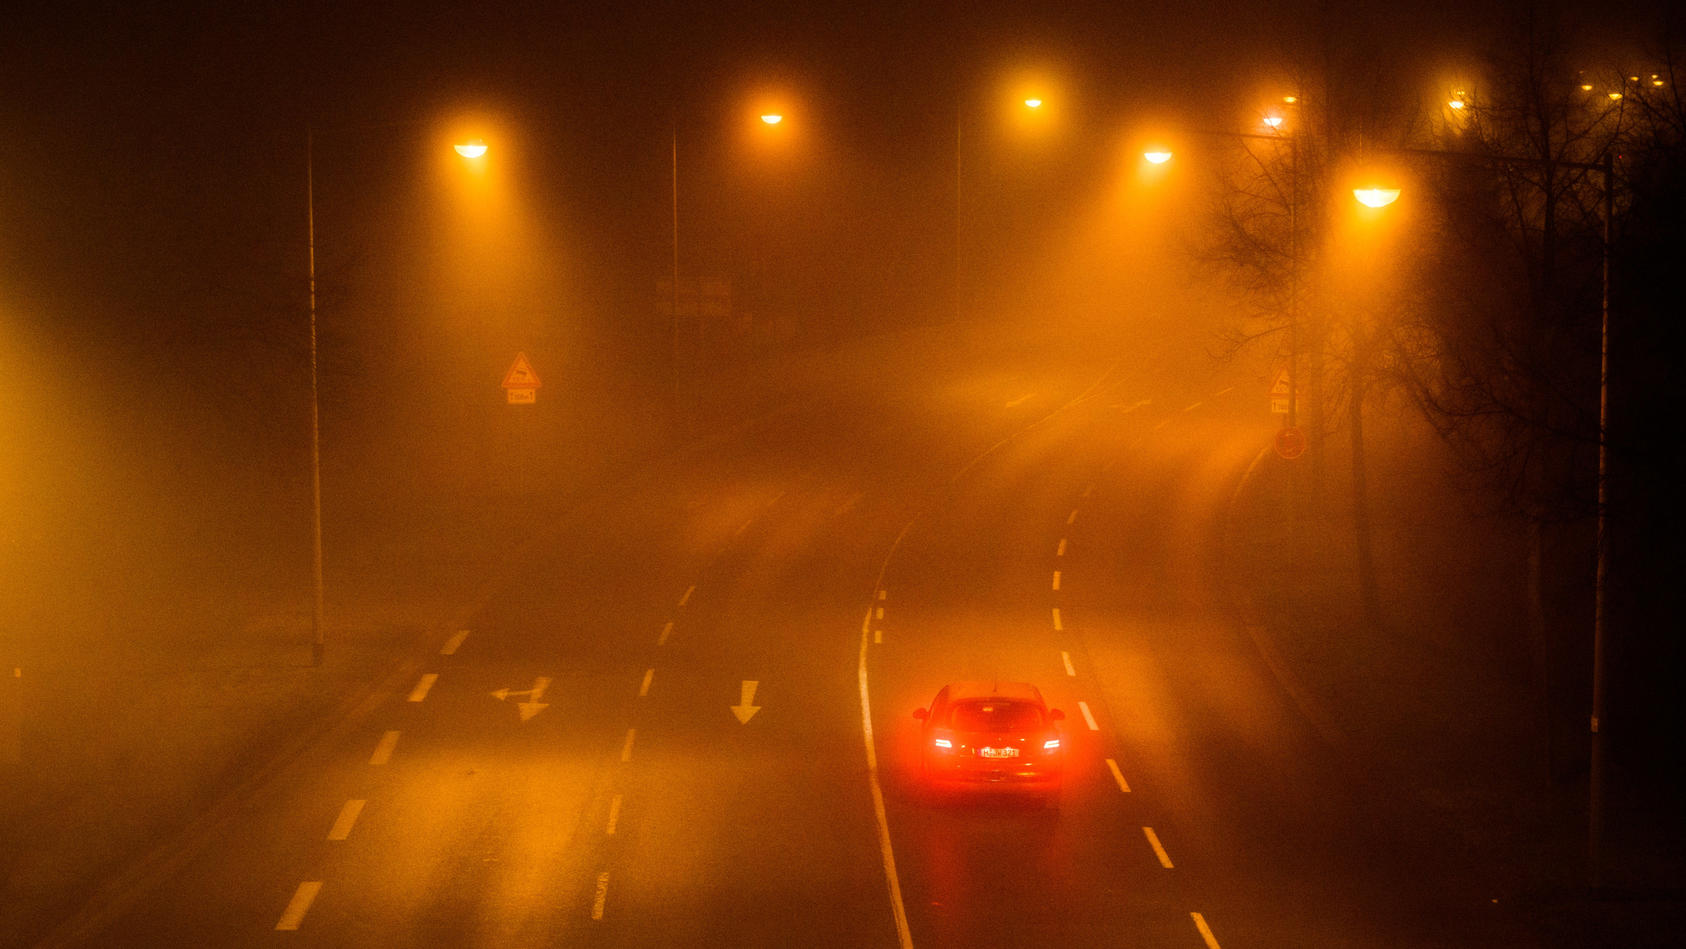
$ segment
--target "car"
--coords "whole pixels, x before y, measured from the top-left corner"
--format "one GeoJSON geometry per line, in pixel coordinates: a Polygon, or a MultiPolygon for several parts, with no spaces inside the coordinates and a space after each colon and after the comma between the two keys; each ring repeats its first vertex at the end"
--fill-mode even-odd
{"type": "Polygon", "coordinates": [[[964,681],[948,684],[939,691],[929,708],[918,708],[912,715],[922,722],[920,756],[922,777],[932,791],[975,789],[1035,793],[1048,800],[1059,794],[1065,756],[1058,724],[1065,716],[1059,709],[1049,709],[1038,688],[1026,682],[964,681]]]}

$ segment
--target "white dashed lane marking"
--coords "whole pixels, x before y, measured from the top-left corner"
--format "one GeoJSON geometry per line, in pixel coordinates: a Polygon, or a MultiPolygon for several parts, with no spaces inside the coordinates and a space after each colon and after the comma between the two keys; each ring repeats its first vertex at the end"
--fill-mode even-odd
{"type": "Polygon", "coordinates": [[[1221,949],[1218,942],[1201,914],[1197,912],[1191,912],[1191,917],[1201,936],[1207,949],[1221,949]]]}
{"type": "Polygon", "coordinates": [[[664,645],[668,639],[673,629],[674,624],[670,621],[665,623],[658,637],[657,645],[664,645]]]}
{"type": "Polygon", "coordinates": [[[346,802],[328,833],[327,840],[332,841],[342,841],[347,839],[357,819],[365,805],[367,801],[360,799],[353,799],[346,802]]]}
{"type": "Polygon", "coordinates": [[[440,651],[440,655],[452,655],[458,649],[469,634],[470,630],[458,630],[443,646],[440,651]]]}
{"type": "Polygon", "coordinates": [[[638,693],[639,698],[647,696],[653,678],[654,668],[646,669],[638,693]]]}
{"type": "Polygon", "coordinates": [[[603,918],[610,875],[608,871],[603,871],[598,874],[594,899],[591,914],[592,920],[599,920],[603,918]]]}
{"type": "Polygon", "coordinates": [[[1173,864],[1167,852],[1161,843],[1153,828],[1145,826],[1142,829],[1146,838],[1154,851],[1162,867],[1168,869],[1174,869],[1173,864]]]}
{"type": "Polygon", "coordinates": [[[1053,629],[1056,631],[1063,631],[1060,608],[1056,607],[1052,609],[1052,615],[1053,629]]]}
{"type": "Polygon", "coordinates": [[[631,756],[636,734],[636,728],[629,728],[627,732],[620,758],[622,762],[630,761],[631,756]]]}
{"type": "Polygon", "coordinates": [[[1066,651],[1061,651],[1062,661],[1067,675],[1074,677],[1076,673],[1070,654],[1066,651]]]}
{"type": "Polygon", "coordinates": [[[1109,758],[1105,761],[1122,793],[1130,793],[1130,788],[1115,759],[1109,758]]]}
{"type": "Polygon", "coordinates": [[[697,588],[694,584],[688,587],[678,602],[678,606],[682,607],[686,605],[697,588]]]}
{"type": "Polygon", "coordinates": [[[399,738],[401,732],[394,730],[385,731],[369,760],[370,765],[385,765],[390,760],[399,738]]]}
{"type": "Polygon", "coordinates": [[[427,673],[422,675],[407,698],[410,703],[419,703],[424,700],[432,687],[439,677],[437,673],[427,673]]]}
{"type": "Polygon", "coordinates": [[[1086,701],[1079,701],[1078,705],[1089,730],[1094,731],[1098,731],[1098,725],[1086,701]]]}
{"type": "Polygon", "coordinates": [[[1057,591],[1061,588],[1061,571],[1054,571],[1052,578],[1052,590],[1057,591]]]}
{"type": "Polygon", "coordinates": [[[276,931],[297,931],[302,921],[322,887],[322,881],[308,881],[300,883],[275,927],[276,931]]]}
{"type": "Polygon", "coordinates": [[[1064,556],[1066,551],[1067,541],[1066,537],[1060,539],[1056,552],[1056,556],[1064,556]]]}
{"type": "Polygon", "coordinates": [[[622,802],[622,794],[615,794],[612,799],[610,805],[606,829],[606,835],[612,836],[616,833],[622,802]]]}
{"type": "Polygon", "coordinates": [[[1074,523],[1078,513],[1078,509],[1073,509],[1068,516],[1066,523],[1069,525],[1074,523]]]}

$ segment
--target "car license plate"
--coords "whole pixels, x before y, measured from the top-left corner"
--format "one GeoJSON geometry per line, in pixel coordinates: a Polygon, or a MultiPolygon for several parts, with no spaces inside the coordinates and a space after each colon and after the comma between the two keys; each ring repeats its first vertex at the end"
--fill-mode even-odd
{"type": "Polygon", "coordinates": [[[983,747],[979,749],[981,757],[992,758],[1009,758],[1018,756],[1018,748],[1014,747],[1003,747],[999,748],[983,747]]]}

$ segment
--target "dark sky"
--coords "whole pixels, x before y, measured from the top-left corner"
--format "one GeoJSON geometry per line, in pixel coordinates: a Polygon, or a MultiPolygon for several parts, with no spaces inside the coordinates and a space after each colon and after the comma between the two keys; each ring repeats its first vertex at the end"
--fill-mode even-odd
{"type": "MultiPolygon", "coordinates": [[[[10,3],[0,18],[0,276],[11,296],[66,310],[54,319],[166,323],[199,307],[294,308],[302,225],[302,130],[429,119],[454,112],[490,110],[527,132],[531,193],[557,204],[548,217],[580,216],[593,237],[609,242],[598,258],[662,254],[666,145],[674,114],[694,141],[704,144],[752,83],[796,90],[807,127],[824,126],[831,149],[866,179],[904,178],[910,192],[932,193],[951,164],[955,111],[1007,70],[1042,63],[1064,77],[1062,91],[1083,123],[1100,130],[1139,114],[1172,112],[1220,125],[1244,98],[1291,81],[1292,63],[1314,35],[1327,35],[1337,54],[1407,87],[1480,42],[1483,8],[1443,1],[1396,5],[1214,2],[1200,3],[692,3],[644,4],[280,3],[10,3]]],[[[325,142],[324,186],[341,213],[355,206],[345,191],[379,192],[400,135],[359,134],[325,142]]],[[[697,173],[708,170],[707,148],[698,148],[697,173]]]]}

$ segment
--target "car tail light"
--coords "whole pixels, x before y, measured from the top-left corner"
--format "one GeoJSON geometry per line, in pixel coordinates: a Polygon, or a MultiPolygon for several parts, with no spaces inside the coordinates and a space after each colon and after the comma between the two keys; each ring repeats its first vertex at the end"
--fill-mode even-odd
{"type": "Polygon", "coordinates": [[[1060,749],[1060,739],[1056,737],[1045,740],[1043,744],[1043,751],[1052,751],[1060,749]]]}

